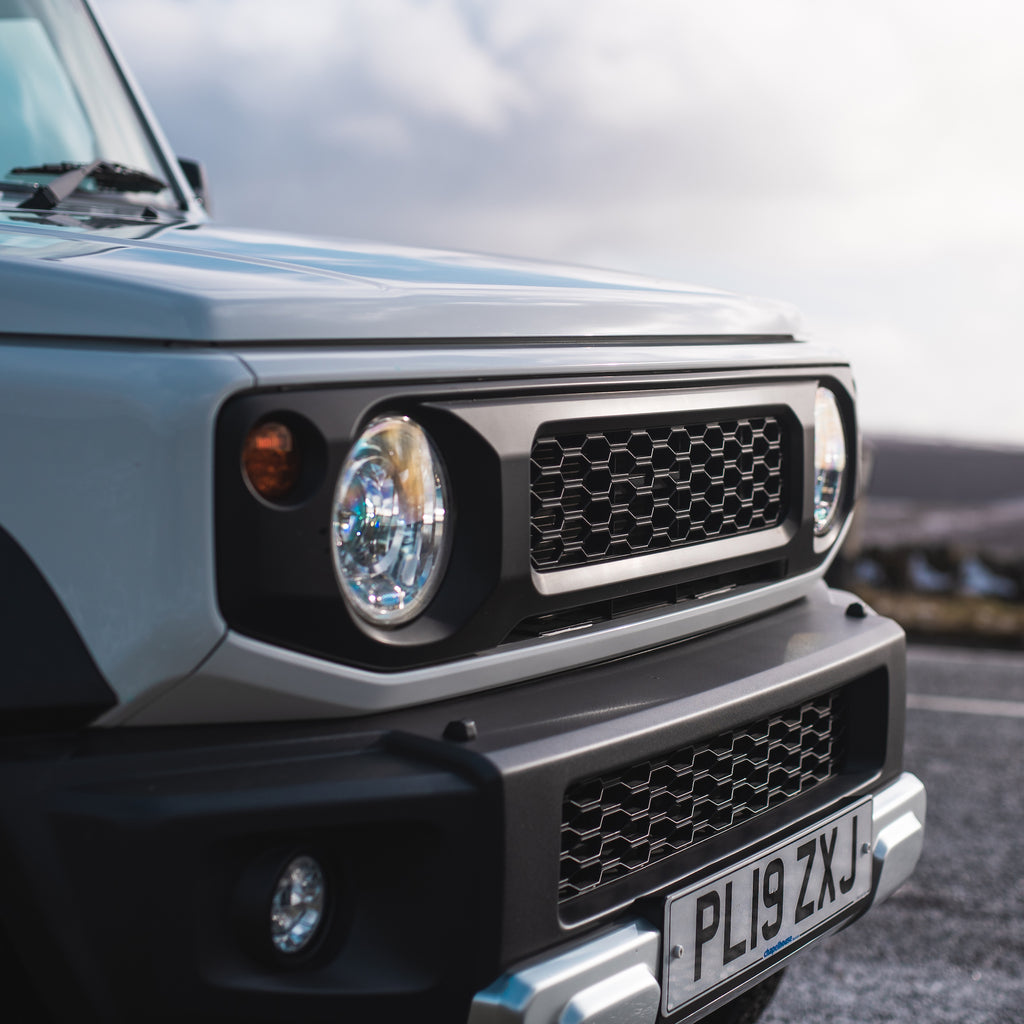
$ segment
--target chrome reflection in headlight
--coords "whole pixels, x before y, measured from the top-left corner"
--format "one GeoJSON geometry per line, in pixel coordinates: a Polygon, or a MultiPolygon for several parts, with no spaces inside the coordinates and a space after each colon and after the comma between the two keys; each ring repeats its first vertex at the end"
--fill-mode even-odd
{"type": "Polygon", "coordinates": [[[834,524],[842,493],[847,459],[846,442],[842,420],[833,391],[823,387],[818,387],[815,400],[814,529],[816,535],[821,536],[827,534],[834,524]]]}
{"type": "Polygon", "coordinates": [[[425,609],[437,589],[444,572],[446,556],[445,526],[448,509],[447,485],[442,464],[423,429],[405,416],[386,416],[372,421],[358,438],[342,467],[334,499],[332,529],[334,564],[342,593],[348,603],[362,618],[378,625],[389,626],[408,622],[425,609]]]}

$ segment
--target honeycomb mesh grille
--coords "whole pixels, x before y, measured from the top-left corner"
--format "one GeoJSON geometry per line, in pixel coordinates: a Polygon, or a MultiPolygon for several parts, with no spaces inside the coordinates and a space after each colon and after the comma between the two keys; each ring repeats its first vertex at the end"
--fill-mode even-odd
{"type": "Polygon", "coordinates": [[[534,567],[541,570],[593,564],[774,527],[785,517],[785,471],[784,433],[777,418],[766,416],[703,423],[561,434],[536,439],[531,456],[531,554],[534,567]]]}
{"type": "Polygon", "coordinates": [[[589,892],[642,869],[785,802],[834,776],[838,770],[846,718],[840,694],[833,692],[704,743],[676,750],[659,759],[641,762],[613,773],[572,785],[565,794],[562,817],[559,897],[561,902],[589,892]]]}

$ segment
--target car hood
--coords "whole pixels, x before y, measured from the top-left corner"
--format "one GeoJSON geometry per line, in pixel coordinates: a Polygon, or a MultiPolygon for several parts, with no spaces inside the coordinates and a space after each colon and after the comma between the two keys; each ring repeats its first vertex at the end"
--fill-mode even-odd
{"type": "Polygon", "coordinates": [[[792,310],[785,305],[628,275],[488,256],[346,241],[329,241],[200,224],[152,225],[60,213],[42,214],[0,211],[0,332],[8,335],[107,338],[211,344],[282,341],[605,337],[793,336],[798,326],[792,310]]]}

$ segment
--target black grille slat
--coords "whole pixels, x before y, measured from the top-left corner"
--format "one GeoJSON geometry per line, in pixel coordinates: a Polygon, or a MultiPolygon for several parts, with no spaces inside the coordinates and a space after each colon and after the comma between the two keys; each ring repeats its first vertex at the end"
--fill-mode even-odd
{"type": "Polygon", "coordinates": [[[846,722],[842,701],[835,692],[788,709],[772,717],[701,743],[570,786],[565,795],[562,818],[559,898],[562,902],[604,886],[780,805],[837,774],[846,722]]]}
{"type": "Polygon", "coordinates": [[[771,415],[707,422],[561,434],[536,438],[531,455],[531,551],[534,568],[541,570],[593,564],[770,528],[785,518],[785,437],[779,420],[771,415]]]}

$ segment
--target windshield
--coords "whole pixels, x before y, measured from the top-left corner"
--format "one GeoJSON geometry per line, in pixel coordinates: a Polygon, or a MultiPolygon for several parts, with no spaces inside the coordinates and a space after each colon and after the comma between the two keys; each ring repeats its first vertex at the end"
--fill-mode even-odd
{"type": "MultiPolygon", "coordinates": [[[[0,0],[0,190],[45,182],[60,172],[58,168],[101,160],[142,171],[166,182],[169,174],[157,154],[89,14],[78,0],[0,0]]],[[[177,206],[171,188],[135,193],[121,189],[115,198],[158,206],[177,206]]],[[[109,194],[98,180],[88,177],[78,188],[92,199],[109,194]]]]}

